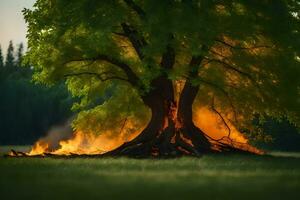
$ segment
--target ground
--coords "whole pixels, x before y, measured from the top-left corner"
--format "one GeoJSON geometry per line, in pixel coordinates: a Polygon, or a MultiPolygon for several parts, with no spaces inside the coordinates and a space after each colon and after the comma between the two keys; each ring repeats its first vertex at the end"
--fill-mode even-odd
{"type": "Polygon", "coordinates": [[[200,158],[184,158],[160,160],[143,159],[113,158],[94,159],[88,158],[65,159],[43,158],[0,158],[0,193],[1,199],[82,199],[121,199],[125,200],[146,199],[156,200],[161,199],[202,199],[206,200],[215,199],[249,199],[254,200],[265,199],[300,199],[300,154],[291,154],[277,153],[276,156],[230,155],[207,155],[200,158]]]}

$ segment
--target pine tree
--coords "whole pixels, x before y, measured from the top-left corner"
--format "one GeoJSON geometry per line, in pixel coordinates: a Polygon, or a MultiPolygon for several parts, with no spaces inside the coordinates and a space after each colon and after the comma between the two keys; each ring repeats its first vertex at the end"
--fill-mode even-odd
{"type": "Polygon", "coordinates": [[[8,75],[12,73],[15,69],[15,64],[14,49],[13,42],[11,41],[10,40],[9,45],[7,51],[7,53],[5,63],[5,71],[6,71],[8,75]]]}
{"type": "Polygon", "coordinates": [[[4,61],[2,53],[2,49],[0,45],[0,83],[3,79],[4,73],[4,61]]]}
{"type": "Polygon", "coordinates": [[[18,46],[17,53],[16,57],[17,56],[16,64],[18,67],[22,66],[23,55],[24,47],[23,43],[20,43],[18,46]]]}
{"type": "Polygon", "coordinates": [[[4,61],[2,53],[2,49],[0,45],[0,70],[2,70],[4,66],[4,61]]]}

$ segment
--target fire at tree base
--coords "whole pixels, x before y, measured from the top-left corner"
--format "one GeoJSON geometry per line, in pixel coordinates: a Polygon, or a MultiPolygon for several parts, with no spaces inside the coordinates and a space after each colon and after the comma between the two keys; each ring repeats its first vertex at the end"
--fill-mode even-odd
{"type": "MultiPolygon", "coordinates": [[[[189,156],[201,156],[208,153],[218,154],[221,153],[232,153],[255,154],[261,155],[265,153],[261,150],[251,146],[245,136],[236,129],[233,125],[228,122],[227,123],[230,129],[220,122],[221,119],[213,112],[208,108],[202,108],[197,110],[196,114],[193,120],[196,126],[206,133],[205,137],[209,142],[209,148],[201,151],[194,150],[193,143],[189,138],[185,138],[183,134],[178,133],[175,137],[171,138],[171,142],[166,146],[165,155],[159,148],[159,146],[164,148],[163,144],[159,144],[162,140],[158,137],[156,140],[156,144],[151,143],[152,147],[146,154],[145,149],[147,146],[134,142],[144,128],[131,134],[123,134],[113,137],[109,132],[99,135],[91,134],[87,134],[79,131],[72,133],[68,139],[56,140],[54,136],[58,133],[62,135],[64,134],[60,130],[50,131],[48,135],[35,143],[29,152],[20,152],[13,150],[6,156],[19,157],[71,157],[108,157],[124,156],[140,158],[144,157],[155,158],[189,156]],[[176,139],[179,141],[184,141],[184,143],[176,143],[176,139]]],[[[130,126],[130,120],[122,127],[125,129],[130,126]]]]}

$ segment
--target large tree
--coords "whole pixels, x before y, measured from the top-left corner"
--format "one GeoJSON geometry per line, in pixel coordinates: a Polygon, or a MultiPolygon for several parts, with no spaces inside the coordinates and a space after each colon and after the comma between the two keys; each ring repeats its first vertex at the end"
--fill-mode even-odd
{"type": "MultiPolygon", "coordinates": [[[[80,112],[74,123],[75,128],[99,133],[105,129],[115,129],[124,117],[131,118],[133,130],[146,122],[148,123],[138,136],[109,153],[115,155],[174,155],[187,154],[198,155],[212,150],[212,140],[193,123],[193,107],[209,107],[231,131],[228,123],[235,125],[240,131],[251,134],[256,132],[254,120],[268,116],[278,119],[285,117],[296,125],[300,124],[299,107],[300,67],[299,63],[300,37],[300,3],[296,0],[141,0],[84,0],[78,1],[56,0],[37,0],[33,10],[24,9],[24,16],[29,25],[28,35],[29,51],[26,58],[35,69],[34,79],[41,83],[51,84],[64,78],[73,95],[81,98],[81,102],[74,105],[80,112]],[[100,95],[108,96],[105,102],[97,104],[100,95]]],[[[224,144],[216,142],[220,149],[225,148],[224,144]]]]}

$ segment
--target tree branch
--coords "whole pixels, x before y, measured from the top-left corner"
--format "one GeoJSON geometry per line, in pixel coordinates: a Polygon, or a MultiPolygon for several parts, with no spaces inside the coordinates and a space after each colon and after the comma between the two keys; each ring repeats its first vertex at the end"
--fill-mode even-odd
{"type": "Polygon", "coordinates": [[[220,53],[217,52],[213,50],[210,50],[208,51],[216,55],[221,57],[223,59],[227,59],[229,58],[225,56],[220,53]]]}
{"type": "Polygon", "coordinates": [[[201,82],[211,87],[220,91],[225,96],[229,103],[231,108],[234,115],[234,119],[236,123],[237,121],[237,116],[236,109],[230,96],[228,92],[223,88],[219,86],[218,85],[203,79],[199,79],[201,82]]]}
{"type": "Polygon", "coordinates": [[[234,66],[230,64],[225,61],[224,61],[217,59],[208,59],[208,61],[215,62],[221,64],[222,64],[222,66],[232,71],[234,71],[245,77],[246,77],[250,80],[254,82],[255,82],[255,81],[251,75],[245,72],[238,69],[234,66]]]}
{"type": "Polygon", "coordinates": [[[113,75],[113,76],[102,77],[102,75],[104,75],[108,73],[111,73],[109,72],[98,73],[94,72],[79,72],[77,73],[73,73],[65,74],[64,77],[77,76],[85,75],[96,76],[99,80],[103,82],[114,79],[120,80],[124,81],[129,82],[127,79],[117,76],[113,75]]]}
{"type": "Polygon", "coordinates": [[[241,75],[247,78],[253,85],[253,86],[257,88],[259,93],[261,96],[262,100],[264,100],[264,93],[261,88],[260,86],[252,76],[246,72],[243,71],[238,69],[234,66],[230,64],[225,61],[220,60],[216,59],[211,59],[205,58],[209,60],[207,61],[215,62],[221,64],[221,66],[232,71],[236,72],[241,75]]]}
{"type": "MultiPolygon", "coordinates": [[[[215,108],[214,101],[214,97],[212,97],[212,100],[211,109],[219,116],[223,123],[226,127],[228,131],[228,133],[227,137],[230,138],[231,130],[229,126],[224,118],[220,112],[215,108]]],[[[221,140],[225,137],[220,138],[222,139],[218,139],[221,140]]]]}
{"type": "Polygon", "coordinates": [[[189,64],[190,68],[189,72],[188,79],[194,78],[198,76],[198,70],[200,65],[203,60],[204,57],[201,55],[197,55],[199,56],[192,56],[191,60],[189,64]]]}
{"type": "Polygon", "coordinates": [[[125,74],[127,75],[128,79],[127,81],[131,83],[134,86],[138,86],[139,80],[139,78],[138,77],[128,65],[116,59],[110,57],[106,55],[98,55],[98,56],[90,58],[88,58],[84,59],[84,58],[72,60],[65,62],[64,65],[71,62],[91,61],[95,62],[96,61],[104,61],[118,67],[118,68],[122,69],[125,74]]]}
{"type": "Polygon", "coordinates": [[[129,7],[136,12],[141,19],[146,19],[146,14],[143,9],[139,6],[132,0],[124,0],[124,1],[128,6],[129,7]]]}
{"type": "Polygon", "coordinates": [[[114,34],[118,36],[127,38],[127,35],[125,33],[117,32],[112,32],[112,34],[114,34]]]}
{"type": "Polygon", "coordinates": [[[263,45],[249,47],[237,46],[230,44],[222,40],[218,39],[215,40],[215,41],[220,43],[231,48],[231,49],[242,50],[252,50],[262,48],[272,48],[271,46],[263,45]]]}
{"type": "Polygon", "coordinates": [[[175,62],[175,52],[173,48],[169,45],[167,45],[166,52],[162,55],[161,64],[160,64],[163,68],[168,69],[172,69],[173,66],[175,62]]]}
{"type": "Polygon", "coordinates": [[[142,51],[142,48],[146,46],[146,41],[143,37],[138,34],[137,30],[136,30],[131,26],[126,23],[122,23],[121,26],[123,30],[125,35],[127,36],[133,47],[137,53],[141,61],[144,57],[144,55],[142,51]]]}

